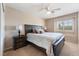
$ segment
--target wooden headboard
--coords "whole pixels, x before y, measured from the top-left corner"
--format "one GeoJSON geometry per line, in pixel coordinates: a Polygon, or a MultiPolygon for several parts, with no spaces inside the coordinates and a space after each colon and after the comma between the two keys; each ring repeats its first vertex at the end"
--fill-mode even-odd
{"type": "Polygon", "coordinates": [[[25,35],[27,35],[27,33],[33,33],[32,29],[44,29],[44,27],[43,26],[35,25],[28,25],[26,24],[24,25],[25,35]]]}

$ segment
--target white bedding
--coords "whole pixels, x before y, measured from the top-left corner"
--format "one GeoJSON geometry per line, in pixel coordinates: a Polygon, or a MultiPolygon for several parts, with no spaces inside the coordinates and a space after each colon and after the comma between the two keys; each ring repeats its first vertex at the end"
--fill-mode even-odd
{"type": "MultiPolygon", "coordinates": [[[[41,38],[41,37],[46,39],[47,38],[52,40],[52,44],[62,37],[65,36],[61,33],[57,33],[49,32],[45,32],[41,34],[29,33],[28,32],[27,37],[30,38],[26,40],[30,41],[34,41],[30,39],[34,39],[35,42],[35,39],[41,38]]],[[[36,39],[36,41],[37,41],[37,40],[36,39]]]]}
{"type": "Polygon", "coordinates": [[[46,51],[48,55],[54,55],[50,53],[53,53],[52,45],[53,43],[61,37],[64,35],[61,33],[57,33],[49,32],[45,32],[41,34],[29,33],[27,35],[27,40],[35,44],[40,47],[44,48],[48,51],[46,51]],[[51,50],[52,52],[50,52],[51,50]]]}
{"type": "Polygon", "coordinates": [[[53,44],[55,42],[63,36],[63,34],[62,33],[58,33],[50,32],[45,32],[41,35],[49,37],[52,41],[53,39],[53,44]]]}

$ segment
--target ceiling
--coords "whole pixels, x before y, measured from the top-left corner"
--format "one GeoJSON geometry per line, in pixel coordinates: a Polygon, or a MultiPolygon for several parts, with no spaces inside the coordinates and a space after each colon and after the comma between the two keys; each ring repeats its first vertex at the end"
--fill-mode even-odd
{"type": "Polygon", "coordinates": [[[18,10],[22,11],[26,13],[28,12],[29,13],[33,15],[44,19],[56,17],[64,15],[75,12],[78,12],[79,10],[79,3],[7,3],[6,6],[17,9],[18,10]],[[60,10],[53,12],[55,13],[47,14],[47,11],[44,9],[41,10],[42,7],[45,7],[48,6],[50,11],[54,10],[52,9],[60,8],[60,10]]]}

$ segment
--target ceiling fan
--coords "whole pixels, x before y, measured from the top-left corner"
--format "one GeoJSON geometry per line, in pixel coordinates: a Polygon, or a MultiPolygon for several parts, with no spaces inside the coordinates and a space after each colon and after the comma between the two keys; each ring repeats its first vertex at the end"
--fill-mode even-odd
{"type": "Polygon", "coordinates": [[[43,4],[40,10],[40,11],[45,10],[48,12],[46,13],[55,13],[57,11],[61,10],[61,8],[57,8],[50,10],[49,6],[50,8],[50,5],[45,5],[47,6],[44,5],[43,4]]]}

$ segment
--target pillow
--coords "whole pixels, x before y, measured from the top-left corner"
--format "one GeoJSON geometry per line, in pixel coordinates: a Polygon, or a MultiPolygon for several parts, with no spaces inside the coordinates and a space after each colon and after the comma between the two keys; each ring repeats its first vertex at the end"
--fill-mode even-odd
{"type": "Polygon", "coordinates": [[[48,32],[48,30],[46,29],[43,30],[46,32],[48,32]]]}
{"type": "Polygon", "coordinates": [[[47,32],[48,32],[47,28],[45,27],[44,26],[44,31],[47,32]]]}
{"type": "Polygon", "coordinates": [[[44,30],[42,29],[36,29],[37,33],[44,33],[44,30]]]}
{"type": "Polygon", "coordinates": [[[46,32],[42,29],[39,30],[43,33],[46,32]]]}
{"type": "Polygon", "coordinates": [[[36,29],[33,28],[32,31],[34,33],[38,33],[36,29]]]}
{"type": "Polygon", "coordinates": [[[43,33],[41,30],[40,33],[43,33]]]}

